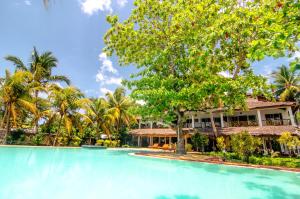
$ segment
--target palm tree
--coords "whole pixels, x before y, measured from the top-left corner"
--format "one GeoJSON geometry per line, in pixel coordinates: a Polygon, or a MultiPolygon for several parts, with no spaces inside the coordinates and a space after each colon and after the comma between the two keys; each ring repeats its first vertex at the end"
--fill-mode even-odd
{"type": "Polygon", "coordinates": [[[3,141],[4,144],[6,142],[6,138],[11,128],[11,120],[13,121],[13,125],[16,126],[17,124],[17,119],[22,112],[20,111],[24,109],[31,112],[31,113],[36,114],[37,110],[35,105],[36,104],[32,103],[31,96],[29,95],[30,83],[32,80],[32,74],[28,72],[20,71],[15,72],[12,76],[6,69],[6,76],[1,89],[0,96],[1,94],[2,103],[4,106],[5,110],[1,127],[4,128],[4,124],[6,123],[6,132],[3,141]]]}
{"type": "Polygon", "coordinates": [[[272,77],[274,78],[275,94],[280,100],[281,101],[295,101],[296,99],[296,95],[299,94],[300,90],[300,77],[298,72],[299,68],[300,67],[293,67],[289,68],[283,65],[282,66],[278,68],[278,70],[272,73],[272,77]]]}
{"type": "Polygon", "coordinates": [[[129,126],[129,124],[136,121],[135,117],[130,113],[130,109],[133,105],[133,101],[129,98],[125,96],[125,89],[121,87],[115,90],[114,93],[107,93],[106,96],[108,100],[109,108],[108,113],[110,113],[114,119],[114,124],[116,132],[116,133],[120,133],[120,128],[124,125],[129,126]]]}
{"type": "MultiPolygon", "coordinates": [[[[42,107],[39,102],[43,100],[41,99],[40,99],[39,95],[40,91],[45,92],[45,88],[48,83],[51,82],[58,82],[56,81],[64,82],[69,85],[70,81],[67,77],[58,75],[52,75],[52,69],[56,67],[58,62],[51,52],[45,52],[41,54],[40,55],[34,46],[30,61],[28,68],[21,59],[15,56],[11,56],[11,55],[5,57],[5,59],[13,63],[16,67],[16,71],[22,70],[23,71],[27,71],[31,72],[33,76],[32,85],[32,89],[36,106],[40,111],[42,107]]],[[[38,126],[39,116],[43,114],[39,113],[41,114],[37,114],[38,118],[35,118],[35,131],[37,134],[38,128],[38,126]]]]}
{"type": "Polygon", "coordinates": [[[82,115],[85,119],[87,123],[94,125],[95,130],[97,135],[99,135],[101,130],[109,137],[111,137],[111,125],[114,121],[114,119],[112,115],[108,112],[109,105],[107,101],[103,98],[100,98],[96,99],[91,99],[90,101],[84,109],[86,110],[86,114],[82,115]]]}
{"type": "Polygon", "coordinates": [[[49,120],[51,120],[54,118],[58,118],[59,122],[58,123],[58,130],[55,137],[53,144],[54,147],[56,143],[56,141],[61,132],[61,128],[63,124],[65,126],[64,127],[69,135],[71,134],[72,128],[74,124],[76,121],[79,110],[86,105],[87,101],[88,100],[83,98],[82,99],[83,95],[78,89],[74,87],[70,87],[62,88],[54,84],[51,89],[51,91],[49,97],[53,107],[50,115],[49,120]]]}

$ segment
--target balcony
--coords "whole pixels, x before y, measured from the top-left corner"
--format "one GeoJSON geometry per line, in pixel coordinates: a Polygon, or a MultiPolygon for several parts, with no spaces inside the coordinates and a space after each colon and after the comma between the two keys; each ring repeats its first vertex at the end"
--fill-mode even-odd
{"type": "MultiPolygon", "coordinates": [[[[259,125],[258,121],[254,120],[249,120],[247,121],[233,121],[225,122],[224,120],[224,128],[229,127],[246,127],[259,126],[259,125]]],[[[286,126],[291,125],[291,120],[289,119],[273,119],[269,120],[262,120],[262,125],[265,126],[286,126]]],[[[200,122],[196,123],[195,123],[194,127],[201,130],[206,129],[212,129],[211,122],[200,122]]],[[[186,123],[185,125],[184,123],[184,128],[192,128],[192,123],[186,123]]],[[[215,122],[216,128],[220,128],[221,126],[222,125],[218,122],[215,122]]]]}
{"type": "Polygon", "coordinates": [[[269,120],[262,120],[262,125],[265,126],[284,126],[291,125],[291,120],[289,119],[273,119],[269,120]]]}

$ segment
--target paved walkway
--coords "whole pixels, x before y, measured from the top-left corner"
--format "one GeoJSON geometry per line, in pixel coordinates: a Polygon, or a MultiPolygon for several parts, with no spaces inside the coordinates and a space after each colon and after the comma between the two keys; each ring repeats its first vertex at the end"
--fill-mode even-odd
{"type": "Polygon", "coordinates": [[[154,152],[138,152],[134,154],[137,156],[144,156],[148,157],[159,158],[177,160],[189,161],[198,162],[203,162],[215,164],[221,164],[225,165],[236,166],[252,168],[256,168],[269,169],[285,171],[296,172],[300,172],[300,168],[290,168],[277,166],[257,165],[235,162],[223,161],[221,158],[217,157],[210,156],[204,155],[197,153],[189,153],[185,155],[177,155],[173,153],[169,153],[165,152],[164,153],[154,152]]]}

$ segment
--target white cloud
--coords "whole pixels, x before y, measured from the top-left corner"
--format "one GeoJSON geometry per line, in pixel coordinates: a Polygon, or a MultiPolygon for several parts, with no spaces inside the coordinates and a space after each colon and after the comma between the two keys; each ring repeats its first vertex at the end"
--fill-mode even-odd
{"type": "Polygon", "coordinates": [[[293,61],[297,58],[300,58],[300,51],[296,51],[293,56],[288,59],[288,61],[293,61]]]}
{"type": "Polygon", "coordinates": [[[264,71],[263,69],[264,73],[263,75],[265,76],[269,76],[272,72],[272,67],[269,65],[264,65],[263,67],[264,71]]]}
{"type": "Polygon", "coordinates": [[[129,2],[126,0],[117,0],[117,4],[121,7],[123,7],[129,2]]]}
{"type": "Polygon", "coordinates": [[[91,15],[98,12],[99,11],[107,11],[111,13],[113,11],[111,5],[111,0],[82,0],[81,3],[81,10],[86,14],[91,15]]]}
{"type": "Polygon", "coordinates": [[[31,1],[29,0],[25,0],[24,3],[28,6],[32,5],[31,4],[31,1]]]}
{"type": "Polygon", "coordinates": [[[101,89],[100,87],[100,92],[105,95],[107,93],[112,93],[112,91],[104,87],[102,87],[101,89]]]}
{"type": "Polygon", "coordinates": [[[96,82],[100,82],[104,80],[104,76],[101,71],[98,71],[97,75],[96,76],[96,82]]]}
{"type": "Polygon", "coordinates": [[[115,77],[111,77],[109,78],[104,80],[104,83],[108,85],[113,84],[117,85],[121,85],[122,79],[123,78],[115,77]]]}
{"type": "Polygon", "coordinates": [[[113,66],[112,62],[107,56],[104,52],[100,54],[99,57],[100,62],[102,62],[101,71],[105,71],[110,72],[116,74],[118,72],[113,66]]]}

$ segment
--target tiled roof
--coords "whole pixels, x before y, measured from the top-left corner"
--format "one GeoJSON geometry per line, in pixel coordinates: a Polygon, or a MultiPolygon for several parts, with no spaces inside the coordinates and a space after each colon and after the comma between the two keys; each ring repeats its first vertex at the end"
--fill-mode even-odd
{"type": "MultiPolygon", "coordinates": [[[[247,108],[250,109],[270,108],[290,106],[294,106],[295,104],[295,102],[289,102],[269,101],[263,101],[252,98],[248,98],[246,102],[247,104],[247,108]]],[[[220,107],[221,108],[214,109],[217,111],[224,111],[224,108],[220,107]]],[[[236,108],[236,110],[239,110],[239,108],[236,108]]]]}
{"type": "MultiPolygon", "coordinates": [[[[130,134],[134,135],[145,136],[176,136],[176,130],[169,128],[161,128],[157,129],[153,128],[153,129],[148,128],[146,129],[135,129],[130,131],[130,134]]],[[[193,131],[193,129],[185,128],[182,130],[186,132],[193,131]]]]}
{"type": "MultiPolygon", "coordinates": [[[[282,133],[287,131],[290,132],[295,135],[299,135],[300,137],[300,132],[298,128],[291,126],[265,126],[261,127],[255,126],[251,126],[253,127],[229,127],[221,129],[218,129],[218,133],[221,135],[229,135],[241,132],[242,131],[247,131],[252,135],[281,135],[282,133]]],[[[212,132],[210,131],[203,131],[205,132],[203,133],[212,134],[212,132]]]]}
{"type": "MultiPolygon", "coordinates": [[[[229,127],[221,129],[218,129],[218,133],[221,135],[229,135],[243,131],[248,131],[250,134],[255,135],[281,135],[283,131],[284,132],[286,131],[290,132],[295,135],[299,135],[300,137],[300,129],[292,126],[264,126],[262,127],[255,126],[251,127],[229,127]]],[[[160,129],[135,129],[130,131],[130,134],[134,135],[143,136],[158,136],[156,137],[162,136],[160,137],[167,136],[171,136],[175,137],[177,132],[173,129],[169,128],[162,128],[160,129]]],[[[207,129],[205,130],[199,130],[199,132],[204,133],[208,135],[213,135],[211,129],[207,129]]],[[[190,134],[196,131],[192,130],[194,129],[189,128],[184,128],[183,131],[190,134]]]]}
{"type": "Polygon", "coordinates": [[[291,106],[295,104],[294,102],[278,102],[262,101],[257,101],[247,100],[247,104],[249,109],[264,108],[272,107],[285,106],[291,106]]]}

